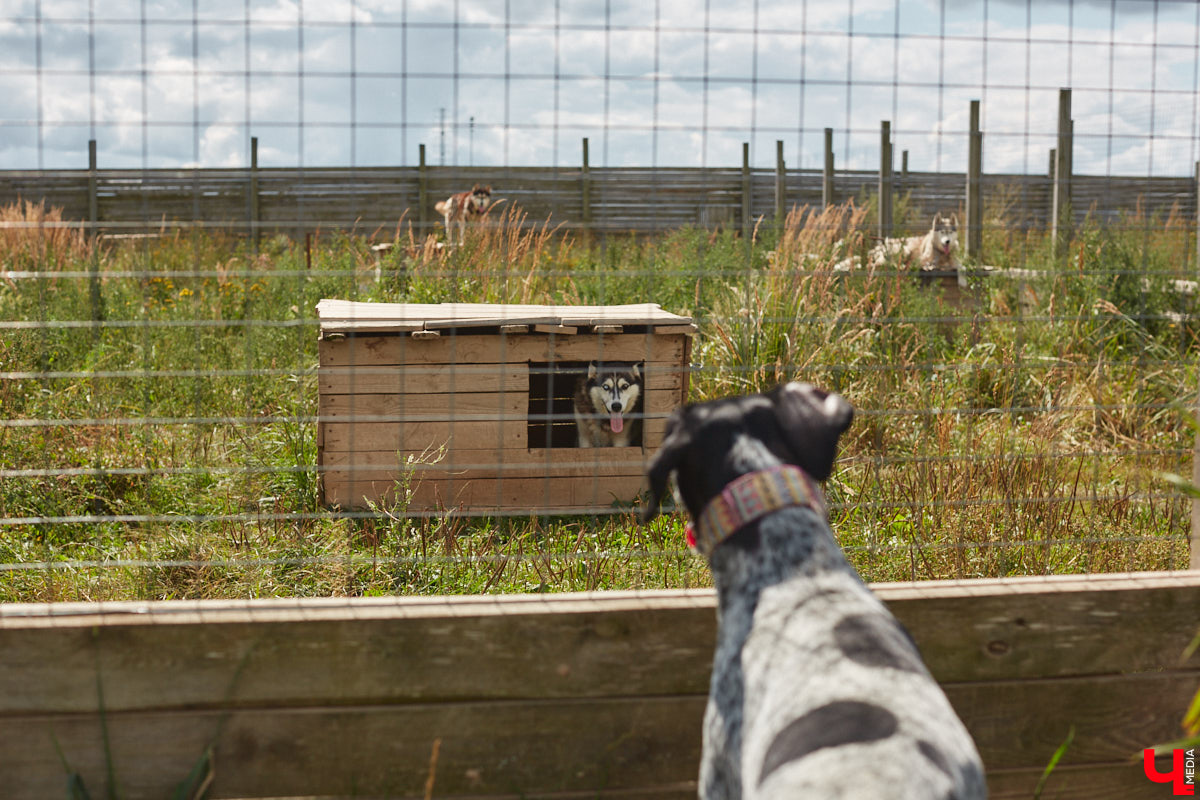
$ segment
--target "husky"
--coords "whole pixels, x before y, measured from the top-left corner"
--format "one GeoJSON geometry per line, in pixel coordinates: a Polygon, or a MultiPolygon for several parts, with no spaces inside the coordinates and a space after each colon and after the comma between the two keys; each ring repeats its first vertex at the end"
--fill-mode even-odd
{"type": "Polygon", "coordinates": [[[872,264],[879,267],[889,260],[905,266],[916,266],[923,270],[958,270],[962,268],[958,258],[958,222],[956,213],[946,216],[939,213],[934,215],[930,230],[922,236],[892,239],[886,239],[871,250],[870,256],[872,264]]]}
{"type": "Polygon", "coordinates": [[[491,204],[491,186],[475,184],[470,192],[464,192],[452,195],[447,200],[438,202],[434,209],[443,216],[448,241],[453,239],[452,226],[458,226],[458,243],[463,244],[467,222],[470,218],[482,216],[491,204]]]}
{"type": "Polygon", "coordinates": [[[628,416],[637,409],[641,399],[643,384],[641,363],[602,363],[590,362],[586,376],[580,376],[576,385],[574,408],[579,447],[627,447],[634,441],[637,420],[627,420],[628,416]]]}

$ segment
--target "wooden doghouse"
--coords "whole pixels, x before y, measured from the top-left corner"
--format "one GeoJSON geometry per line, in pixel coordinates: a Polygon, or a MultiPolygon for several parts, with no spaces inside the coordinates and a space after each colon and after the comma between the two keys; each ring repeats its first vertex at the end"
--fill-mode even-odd
{"type": "Polygon", "coordinates": [[[344,509],[393,508],[409,513],[450,511],[471,514],[591,511],[630,506],[642,488],[646,460],[661,443],[667,416],[686,399],[691,336],[696,330],[690,318],[667,313],[655,304],[586,307],[522,305],[361,303],[326,299],[319,302],[320,346],[318,451],[324,503],[344,509]],[[593,361],[642,364],[643,400],[634,415],[633,447],[579,449],[572,405],[576,383],[593,361]]]}

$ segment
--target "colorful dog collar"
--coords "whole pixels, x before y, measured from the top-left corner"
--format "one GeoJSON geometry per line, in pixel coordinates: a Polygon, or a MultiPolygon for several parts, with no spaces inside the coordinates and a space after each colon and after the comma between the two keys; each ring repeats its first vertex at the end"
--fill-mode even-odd
{"type": "Polygon", "coordinates": [[[764,470],[743,475],[729,484],[707,505],[694,525],[689,523],[687,533],[688,545],[701,554],[707,556],[721,543],[739,529],[772,512],[790,506],[809,506],[824,516],[827,512],[824,499],[818,484],[801,469],[793,465],[784,464],[764,470]]]}

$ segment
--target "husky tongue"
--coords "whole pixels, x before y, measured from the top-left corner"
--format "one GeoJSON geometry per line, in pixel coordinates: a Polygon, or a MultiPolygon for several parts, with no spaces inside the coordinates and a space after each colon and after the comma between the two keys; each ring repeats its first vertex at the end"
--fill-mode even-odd
{"type": "Polygon", "coordinates": [[[620,413],[612,412],[610,418],[611,429],[613,433],[621,433],[623,429],[623,419],[620,413]]]}

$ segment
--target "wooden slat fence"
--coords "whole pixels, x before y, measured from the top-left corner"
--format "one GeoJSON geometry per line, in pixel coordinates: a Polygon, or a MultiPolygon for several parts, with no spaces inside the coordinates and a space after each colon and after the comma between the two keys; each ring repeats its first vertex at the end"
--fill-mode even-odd
{"type": "MultiPolygon", "coordinates": [[[[211,798],[308,797],[394,797],[548,798],[693,797],[716,618],[710,590],[578,595],[15,605],[0,606],[0,774],[9,800],[70,796],[67,777],[77,772],[91,797],[164,798],[211,752],[211,798]]],[[[1147,781],[1137,758],[1144,746],[1178,738],[1183,711],[1200,684],[1200,654],[1181,660],[1200,623],[1200,572],[881,584],[874,588],[908,628],[980,747],[993,800],[1030,797],[1051,755],[1074,729],[1074,740],[1041,795],[1066,800],[1125,800],[1170,792],[1147,781]]]]}
{"type": "MultiPolygon", "coordinates": [[[[361,168],[263,168],[256,171],[262,230],[292,233],[317,229],[393,230],[400,224],[433,232],[442,223],[432,204],[477,182],[492,185],[496,195],[526,212],[526,224],[584,228],[584,170],[580,168],[425,167],[427,208],[420,208],[421,170],[416,167],[365,167],[361,168]]],[[[591,213],[586,227],[594,233],[657,232],[688,225],[741,227],[742,175],[740,168],[591,168],[586,172],[591,213]]],[[[144,232],[157,230],[162,224],[200,224],[247,232],[252,218],[251,172],[247,169],[145,170],[97,170],[98,226],[104,232],[144,232]]],[[[1147,211],[1165,213],[1175,204],[1188,220],[1196,216],[1196,182],[1194,178],[1073,176],[1073,199],[1077,218],[1090,211],[1112,222],[1141,202],[1147,211]]],[[[0,171],[0,206],[22,199],[62,207],[67,220],[88,220],[88,170],[0,171]]],[[[982,176],[985,215],[990,202],[1002,196],[1017,198],[1021,226],[1046,227],[1051,199],[1051,179],[1040,175],[996,174],[982,176]]],[[[897,173],[894,182],[898,196],[908,192],[923,218],[938,210],[953,211],[964,206],[965,180],[963,173],[897,173]]],[[[815,170],[788,170],[785,181],[785,205],[821,205],[822,172],[815,170]]],[[[835,200],[864,199],[877,193],[878,173],[867,171],[841,171],[833,176],[835,200]]],[[[775,207],[775,170],[755,169],[751,171],[751,217],[773,217],[775,207]]]]}

